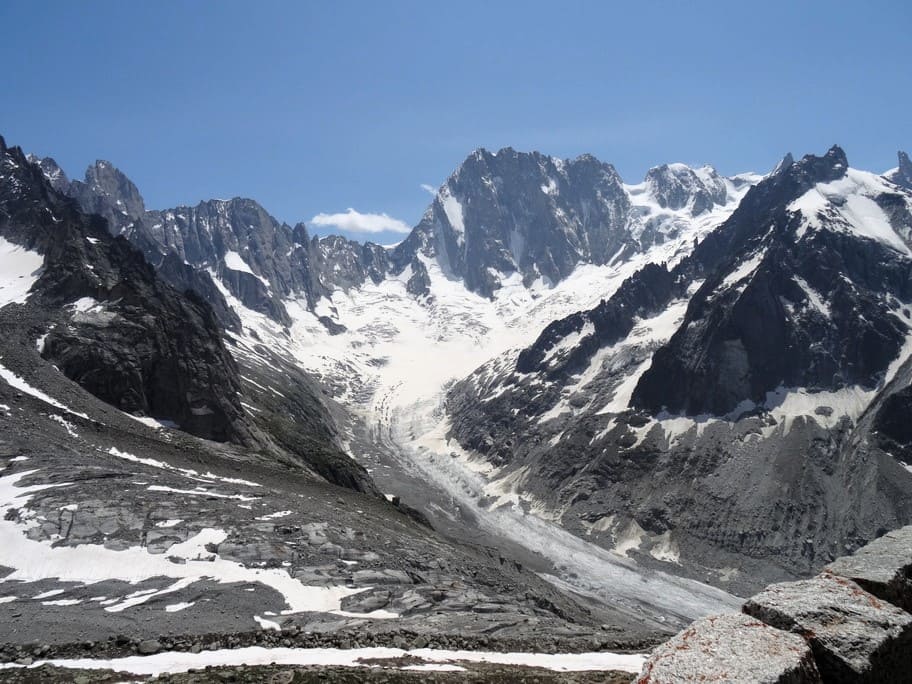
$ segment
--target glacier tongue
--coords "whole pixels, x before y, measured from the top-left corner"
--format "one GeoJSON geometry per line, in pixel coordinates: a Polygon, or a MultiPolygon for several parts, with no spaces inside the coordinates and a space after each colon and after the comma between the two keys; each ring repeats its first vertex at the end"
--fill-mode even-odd
{"type": "Polygon", "coordinates": [[[392,492],[422,508],[449,533],[473,535],[531,558],[556,584],[612,604],[657,624],[681,624],[700,615],[735,605],[733,596],[704,584],[638,568],[635,562],[564,531],[553,512],[531,506],[515,490],[500,494],[494,468],[448,441],[443,401],[447,387],[494,357],[528,344],[550,321],[597,305],[646,263],[674,263],[687,255],[693,244],[725,219],[742,193],[732,193],[729,204],[695,218],[657,207],[648,197],[642,198],[641,217],[659,218],[674,229],[641,253],[607,266],[580,264],[567,278],[553,285],[542,277],[525,286],[519,273],[498,274],[502,285],[490,299],[469,291],[462,280],[455,279],[432,258],[418,256],[430,279],[430,296],[417,299],[408,292],[409,268],[399,275],[320,298],[312,313],[304,300],[284,300],[293,324],[286,331],[265,315],[248,310],[224,289],[227,301],[240,316],[246,333],[234,338],[235,352],[251,362],[268,363],[256,350],[261,342],[319,376],[356,420],[344,429],[344,445],[369,470],[383,491],[392,492]],[[332,335],[318,317],[327,317],[345,329],[332,335]],[[501,505],[491,505],[492,495],[501,505]]]}

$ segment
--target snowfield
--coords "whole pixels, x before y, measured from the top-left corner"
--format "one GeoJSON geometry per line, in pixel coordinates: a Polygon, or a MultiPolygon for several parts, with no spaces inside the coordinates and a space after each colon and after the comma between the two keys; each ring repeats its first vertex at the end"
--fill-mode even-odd
{"type": "Polygon", "coordinates": [[[824,228],[819,216],[825,216],[828,229],[835,225],[846,232],[879,242],[906,256],[912,256],[912,252],[901,236],[896,233],[884,211],[872,198],[884,193],[893,193],[893,186],[879,175],[849,168],[844,178],[830,183],[819,184],[789,205],[789,211],[801,211],[804,221],[798,233],[799,239],[808,232],[824,228]]]}
{"type": "MultiPolygon", "coordinates": [[[[415,658],[422,660],[424,664],[403,666],[399,669],[426,671],[465,671],[458,663],[486,663],[535,667],[561,672],[597,671],[616,670],[638,674],[646,660],[644,654],[622,654],[607,652],[561,654],[526,653],[509,653],[423,649],[408,650],[380,647],[349,649],[317,648],[313,649],[246,647],[202,652],[197,654],[182,652],[169,652],[148,656],[133,656],[110,659],[62,659],[37,661],[29,667],[39,667],[45,664],[75,669],[107,669],[139,675],[154,676],[186,672],[191,669],[247,665],[264,665],[378,667],[366,661],[378,659],[415,658]]],[[[1,663],[0,669],[20,668],[23,666],[12,663],[1,663]]]]}
{"type": "MultiPolygon", "coordinates": [[[[219,544],[227,538],[226,531],[210,528],[203,528],[186,541],[172,545],[164,554],[153,554],[143,547],[114,550],[95,544],[68,546],[30,539],[26,534],[30,526],[27,504],[34,493],[51,488],[69,488],[73,483],[19,485],[20,481],[39,471],[30,470],[0,477],[0,511],[18,510],[25,523],[5,517],[0,521],[0,565],[13,569],[0,583],[35,582],[48,579],[89,585],[107,580],[120,580],[134,584],[153,578],[170,578],[170,584],[157,591],[142,591],[109,601],[105,611],[117,612],[181,590],[205,578],[221,583],[256,583],[272,588],[284,598],[287,608],[282,614],[310,611],[350,615],[341,609],[341,599],[366,591],[371,587],[331,586],[309,586],[292,577],[283,568],[248,568],[236,562],[224,559],[206,549],[208,544],[219,544]]],[[[355,616],[371,618],[394,618],[396,614],[380,610],[355,616]]],[[[198,491],[200,495],[214,496],[210,491],[198,491]]]]}
{"type": "Polygon", "coordinates": [[[27,250],[0,237],[0,307],[13,303],[21,303],[25,301],[32,286],[40,275],[44,260],[43,256],[36,252],[27,250]]]}

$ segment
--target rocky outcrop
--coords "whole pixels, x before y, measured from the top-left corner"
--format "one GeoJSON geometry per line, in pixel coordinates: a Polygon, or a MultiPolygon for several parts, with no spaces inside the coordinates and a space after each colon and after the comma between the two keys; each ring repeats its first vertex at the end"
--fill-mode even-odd
{"type": "Polygon", "coordinates": [[[772,585],[743,604],[743,616],[727,615],[708,617],[696,622],[652,653],[637,682],[655,684],[691,681],[762,682],[827,683],[908,681],[912,665],[912,616],[907,612],[908,588],[896,585],[906,579],[909,566],[912,527],[903,527],[861,548],[854,556],[840,558],[823,573],[811,579],[772,585]],[[876,592],[871,594],[854,581],[855,577],[876,592]]]}
{"type": "Polygon", "coordinates": [[[636,684],[690,684],[696,681],[762,684],[818,684],[821,680],[810,647],[800,636],[778,630],[746,615],[734,613],[711,616],[698,620],[655,650],[637,680],[636,684]]]}
{"type": "MultiPolygon", "coordinates": [[[[833,147],[824,157],[808,156],[752,189],[727,223],[695,250],[694,257],[708,276],[691,300],[685,319],[667,345],[657,351],[633,393],[632,405],[654,413],[664,410],[689,415],[726,414],[745,401],[760,403],[777,387],[812,387],[819,390],[837,390],[848,384],[874,388],[888,365],[898,354],[906,335],[906,324],[893,315],[893,307],[884,300],[885,292],[903,301],[910,299],[908,246],[858,238],[845,230],[837,211],[819,210],[831,219],[833,230],[815,230],[807,225],[824,219],[792,205],[814,187],[846,178],[849,166],[841,149],[833,147]]],[[[834,196],[833,207],[844,200],[834,196]]]]}
{"type": "Polygon", "coordinates": [[[70,181],[52,158],[33,158],[55,189],[75,199],[84,212],[105,217],[111,234],[122,234],[138,247],[164,280],[176,288],[193,290],[211,305],[223,327],[239,332],[241,323],[237,313],[227,303],[223,289],[249,309],[264,314],[284,325],[292,323],[282,299],[300,296],[311,309],[318,299],[338,288],[358,287],[368,280],[379,283],[389,271],[387,250],[378,245],[356,243],[341,237],[311,238],[303,223],[291,227],[275,219],[257,202],[244,198],[201,201],[198,205],[147,211],[137,187],[110,162],[98,161],[85,172],[85,181],[70,181]]]}
{"type": "Polygon", "coordinates": [[[850,556],[841,557],[826,567],[827,571],[835,575],[848,578],[870,593],[882,600],[887,601],[912,613],[912,527],[905,527],[890,532],[866,545],[850,556]]]}
{"type": "Polygon", "coordinates": [[[221,340],[221,332],[210,308],[198,296],[178,292],[159,279],[142,254],[121,237],[111,237],[104,219],[82,213],[74,202],[57,192],[19,150],[0,144],[2,171],[0,179],[0,236],[44,254],[44,269],[32,289],[30,303],[47,312],[47,330],[41,349],[44,357],[91,394],[126,412],[172,422],[193,434],[214,440],[247,442],[251,437],[238,397],[240,382],[237,366],[221,340]]]}
{"type": "Polygon", "coordinates": [[[892,173],[887,176],[891,181],[899,185],[908,189],[912,189],[912,162],[907,153],[903,151],[898,151],[898,166],[892,173]]]}
{"type": "MultiPolygon", "coordinates": [[[[481,148],[468,157],[439,190],[423,218],[405,240],[392,249],[369,243],[358,243],[338,236],[310,237],[303,223],[291,227],[276,220],[251,199],[212,200],[162,211],[146,211],[136,186],[109,162],[99,160],[86,171],[85,181],[70,181],[52,158],[34,159],[55,188],[77,200],[84,211],[105,216],[111,232],[128,237],[172,286],[191,288],[211,304],[224,327],[239,330],[238,316],[229,314],[222,287],[245,306],[287,326],[291,322],[283,299],[301,297],[312,310],[321,297],[390,277],[405,278],[408,292],[418,298],[432,295],[429,267],[432,262],[446,277],[461,280],[469,290],[490,297],[507,281],[518,275],[526,286],[537,280],[551,284],[566,278],[580,263],[607,264],[676,235],[693,219],[733,201],[733,190],[753,181],[742,178],[724,179],[708,166],[696,170],[679,163],[653,168],[640,186],[625,186],[614,168],[587,154],[571,161],[507,148],[494,153],[481,148]],[[172,267],[174,258],[199,272],[195,278],[172,267]]],[[[335,323],[324,317],[323,323],[334,330],[335,323]]]]}
{"type": "Polygon", "coordinates": [[[801,635],[809,642],[825,681],[867,681],[871,682],[900,681],[909,671],[912,642],[912,616],[894,606],[879,600],[848,579],[828,574],[823,574],[811,579],[773,585],[749,600],[743,607],[744,612],[774,627],[801,635]]]}
{"type": "Polygon", "coordinates": [[[564,377],[580,372],[588,365],[592,357],[600,348],[611,345],[627,336],[638,320],[651,317],[665,307],[675,294],[683,294],[682,282],[663,265],[649,264],[625,281],[614,296],[608,301],[603,301],[593,310],[578,313],[552,323],[543,331],[532,345],[521,352],[517,358],[516,369],[517,373],[544,372],[551,378],[564,377]],[[544,363],[550,356],[551,352],[571,334],[579,333],[588,327],[592,330],[567,354],[562,356],[558,364],[544,363]]]}
{"type": "Polygon", "coordinates": [[[121,234],[130,226],[143,217],[146,211],[143,198],[135,184],[123,173],[109,162],[100,160],[89,166],[82,181],[69,179],[54,159],[49,157],[41,159],[29,154],[27,160],[38,165],[42,170],[54,189],[76,200],[85,213],[100,215],[107,220],[109,231],[114,235],[121,234]]]}

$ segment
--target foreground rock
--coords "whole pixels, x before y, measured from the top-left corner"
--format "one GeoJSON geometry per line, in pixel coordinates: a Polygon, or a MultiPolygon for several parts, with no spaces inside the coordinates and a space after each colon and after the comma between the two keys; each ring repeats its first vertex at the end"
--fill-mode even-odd
{"type": "Polygon", "coordinates": [[[637,684],[683,684],[696,681],[722,681],[734,683],[805,684],[822,682],[810,648],[800,636],[775,629],[745,615],[737,614],[726,614],[702,618],[657,649],[637,680],[637,684]]]}
{"type": "Polygon", "coordinates": [[[797,633],[804,637],[810,645],[824,681],[845,682],[866,682],[907,681],[910,670],[910,649],[912,645],[912,616],[872,595],[850,580],[828,574],[823,574],[811,579],[772,585],[748,601],[743,608],[744,612],[776,628],[797,633]]]}
{"type": "Polygon", "coordinates": [[[853,580],[868,592],[907,611],[912,611],[912,530],[912,525],[890,532],[861,548],[852,556],[839,558],[826,568],[832,573],[853,580]]]}

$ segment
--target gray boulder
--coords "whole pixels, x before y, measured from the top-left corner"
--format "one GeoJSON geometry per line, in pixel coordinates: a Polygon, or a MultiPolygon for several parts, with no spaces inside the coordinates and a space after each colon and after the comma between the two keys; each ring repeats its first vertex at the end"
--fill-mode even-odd
{"type": "Polygon", "coordinates": [[[161,645],[159,641],[152,639],[140,641],[137,647],[137,652],[142,655],[149,655],[154,654],[161,650],[161,645]]]}
{"type": "Polygon", "coordinates": [[[825,573],[811,579],[772,585],[749,600],[743,607],[744,612],[776,628],[794,632],[804,637],[810,645],[824,681],[841,682],[867,682],[908,681],[912,663],[912,616],[862,589],[858,584],[844,578],[825,573]]]}
{"type": "Polygon", "coordinates": [[[801,684],[822,682],[810,649],[800,636],[775,629],[745,615],[733,613],[702,618],[656,649],[637,680],[637,684],[683,684],[696,681],[704,681],[752,684],[801,684]]]}
{"type": "Polygon", "coordinates": [[[853,556],[838,558],[825,569],[833,574],[850,579],[872,594],[912,613],[912,541],[912,526],[907,526],[890,532],[859,549],[853,556]]]}

